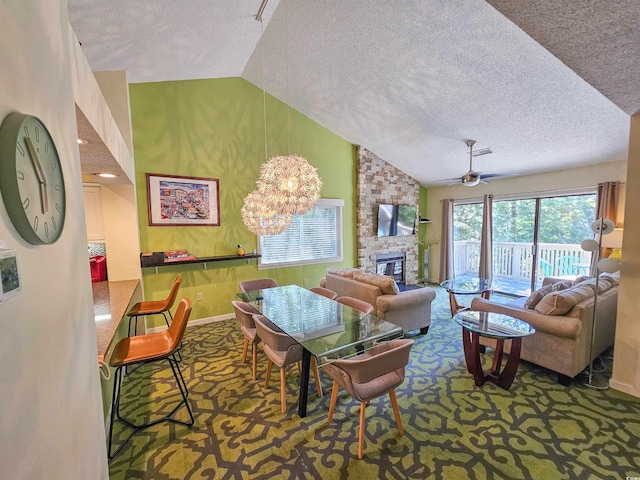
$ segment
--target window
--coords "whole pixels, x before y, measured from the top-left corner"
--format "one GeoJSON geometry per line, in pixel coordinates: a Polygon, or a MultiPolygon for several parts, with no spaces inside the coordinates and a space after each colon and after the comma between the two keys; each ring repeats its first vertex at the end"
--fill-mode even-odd
{"type": "Polygon", "coordinates": [[[312,210],[303,215],[294,216],[291,224],[282,234],[259,236],[258,242],[261,256],[260,261],[260,268],[285,267],[342,261],[342,208],[345,200],[339,199],[321,199],[312,210]]]}

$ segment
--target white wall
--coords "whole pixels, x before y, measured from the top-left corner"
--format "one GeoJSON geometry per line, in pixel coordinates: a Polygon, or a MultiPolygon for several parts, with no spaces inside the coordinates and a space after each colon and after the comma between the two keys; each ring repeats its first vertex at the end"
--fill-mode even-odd
{"type": "MultiPolygon", "coordinates": [[[[597,165],[534,175],[493,180],[490,184],[480,184],[474,187],[458,186],[431,188],[427,190],[427,216],[433,223],[426,225],[426,234],[429,238],[435,234],[437,238],[441,238],[442,214],[442,199],[452,198],[457,200],[466,199],[478,199],[480,202],[485,194],[492,194],[496,196],[514,194],[523,194],[527,192],[538,192],[594,186],[605,181],[625,181],[626,177],[627,162],[615,162],[597,165]]],[[[430,249],[429,270],[429,281],[438,282],[440,266],[440,245],[430,249]]],[[[624,211],[626,184],[621,187],[618,220],[619,224],[624,224],[624,211]]]]}
{"type": "Polygon", "coordinates": [[[86,257],[86,239],[71,69],[73,44],[64,0],[35,0],[28,2],[0,2],[0,119],[15,110],[36,115],[49,127],[61,157],[67,196],[67,214],[63,234],[53,246],[32,246],[23,241],[11,224],[4,203],[0,204],[0,239],[21,255],[23,290],[19,295],[0,305],[0,365],[0,471],[4,479],[107,479],[108,474],[100,390],[89,266],[86,257]]]}
{"type": "Polygon", "coordinates": [[[631,118],[631,128],[628,167],[627,199],[626,217],[624,225],[624,233],[621,269],[621,279],[615,342],[613,375],[610,383],[612,387],[640,398],[640,321],[639,317],[640,303],[637,296],[640,289],[640,216],[636,210],[640,204],[640,113],[631,118]]]}
{"type": "Polygon", "coordinates": [[[102,185],[101,190],[107,259],[108,277],[109,281],[115,281],[137,279],[142,280],[139,256],[140,248],[136,197],[135,186],[126,184],[102,185]]]}

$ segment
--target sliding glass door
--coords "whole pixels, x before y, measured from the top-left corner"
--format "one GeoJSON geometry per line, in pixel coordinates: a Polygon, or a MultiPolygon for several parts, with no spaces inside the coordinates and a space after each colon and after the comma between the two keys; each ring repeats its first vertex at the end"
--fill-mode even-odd
{"type": "MultiPolygon", "coordinates": [[[[580,248],[581,241],[592,236],[590,227],[595,217],[596,193],[503,200],[493,200],[493,274],[495,291],[518,296],[528,296],[532,290],[540,287],[544,278],[548,276],[566,276],[572,278],[578,275],[588,274],[591,255],[580,248]]],[[[482,202],[454,205],[454,261],[456,277],[477,277],[478,273],[482,220],[482,202]]]]}
{"type": "Polygon", "coordinates": [[[494,278],[503,278],[497,284],[498,290],[504,293],[516,295],[529,295],[532,290],[540,287],[544,278],[548,276],[563,276],[571,278],[583,274],[588,274],[591,254],[582,250],[580,244],[585,238],[591,238],[592,233],[590,227],[595,217],[596,194],[584,194],[501,201],[494,202],[493,231],[494,278]]]}
{"type": "Polygon", "coordinates": [[[535,267],[536,219],[537,199],[518,199],[520,200],[494,201],[493,206],[493,274],[496,281],[494,289],[501,292],[516,295],[529,295],[531,288],[531,279],[536,276],[535,267]]]}

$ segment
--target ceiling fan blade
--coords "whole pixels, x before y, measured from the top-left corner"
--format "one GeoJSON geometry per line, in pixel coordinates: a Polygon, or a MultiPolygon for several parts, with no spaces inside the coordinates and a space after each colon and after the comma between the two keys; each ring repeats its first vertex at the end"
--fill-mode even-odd
{"type": "Polygon", "coordinates": [[[483,149],[477,150],[472,152],[472,156],[474,157],[484,155],[493,153],[491,149],[489,148],[485,148],[483,149]]]}
{"type": "Polygon", "coordinates": [[[511,177],[518,176],[518,174],[514,173],[507,173],[503,174],[488,174],[481,176],[484,178],[494,178],[507,177],[511,177]]]}

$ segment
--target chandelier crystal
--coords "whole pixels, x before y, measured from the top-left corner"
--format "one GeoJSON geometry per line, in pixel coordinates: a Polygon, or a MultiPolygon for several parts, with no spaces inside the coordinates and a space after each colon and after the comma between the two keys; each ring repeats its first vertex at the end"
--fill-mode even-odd
{"type": "Polygon", "coordinates": [[[258,190],[254,190],[245,198],[241,213],[242,219],[244,224],[248,230],[257,235],[273,235],[281,233],[289,227],[292,217],[288,215],[279,214],[266,203],[262,195],[258,190]]]}
{"type": "Polygon", "coordinates": [[[306,158],[296,155],[273,157],[261,166],[260,176],[256,182],[258,189],[269,209],[282,215],[301,215],[312,209],[319,199],[322,186],[322,181],[318,174],[317,169],[309,164],[306,158]]]}

